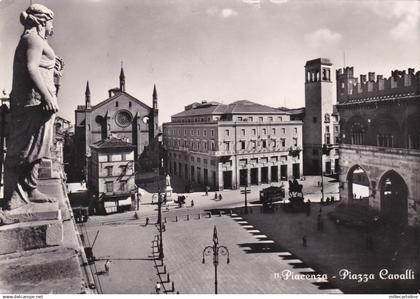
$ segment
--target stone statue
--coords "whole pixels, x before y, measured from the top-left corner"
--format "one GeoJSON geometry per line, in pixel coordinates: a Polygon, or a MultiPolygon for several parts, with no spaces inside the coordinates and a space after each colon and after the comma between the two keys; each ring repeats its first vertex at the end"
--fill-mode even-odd
{"type": "Polygon", "coordinates": [[[169,174],[166,175],[165,186],[167,187],[171,187],[171,182],[169,174]]]}
{"type": "MultiPolygon", "coordinates": [[[[52,202],[56,201],[38,190],[38,170],[42,159],[51,157],[51,148],[53,144],[53,131],[55,114],[58,110],[56,95],[57,91],[54,82],[55,70],[61,72],[63,64],[61,59],[57,59],[53,50],[49,45],[47,40],[53,33],[53,12],[45,6],[38,4],[33,4],[20,15],[20,21],[24,27],[24,31],[21,37],[15,52],[13,67],[13,78],[12,91],[10,95],[10,109],[6,139],[7,150],[5,164],[3,210],[10,210],[28,203],[52,202]]],[[[7,223],[7,217],[4,213],[0,218],[1,222],[7,223]]]]}

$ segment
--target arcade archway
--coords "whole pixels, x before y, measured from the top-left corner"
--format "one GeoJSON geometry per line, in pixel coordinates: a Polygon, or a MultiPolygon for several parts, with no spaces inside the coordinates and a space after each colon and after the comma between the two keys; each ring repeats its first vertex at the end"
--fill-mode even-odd
{"type": "Polygon", "coordinates": [[[403,225],[407,225],[408,221],[408,188],[404,180],[398,173],[392,170],[384,174],[380,180],[379,189],[380,187],[381,211],[382,217],[384,217],[387,221],[391,223],[403,225]]]}
{"type": "Polygon", "coordinates": [[[370,184],[369,179],[364,169],[359,166],[360,165],[355,165],[349,170],[347,178],[348,186],[348,198],[359,201],[365,201],[368,205],[369,192],[369,188],[370,184]]]}

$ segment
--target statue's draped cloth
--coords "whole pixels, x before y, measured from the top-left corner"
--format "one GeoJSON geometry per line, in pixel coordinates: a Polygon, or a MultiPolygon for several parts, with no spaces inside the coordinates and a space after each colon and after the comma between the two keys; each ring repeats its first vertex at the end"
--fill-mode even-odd
{"type": "MultiPolygon", "coordinates": [[[[15,73],[12,93],[10,102],[11,106],[8,123],[8,134],[6,138],[7,151],[5,165],[5,198],[7,202],[16,190],[20,194],[22,190],[18,187],[22,187],[25,192],[36,188],[37,184],[39,164],[43,158],[51,158],[51,148],[53,144],[53,134],[55,114],[51,112],[43,111],[41,103],[41,95],[34,89],[29,77],[23,71],[26,66],[26,62],[20,57],[15,57],[14,71],[15,73]]],[[[40,64],[39,70],[44,82],[52,96],[56,101],[56,89],[54,85],[54,70],[55,60],[45,60],[44,57],[40,64]]]]}

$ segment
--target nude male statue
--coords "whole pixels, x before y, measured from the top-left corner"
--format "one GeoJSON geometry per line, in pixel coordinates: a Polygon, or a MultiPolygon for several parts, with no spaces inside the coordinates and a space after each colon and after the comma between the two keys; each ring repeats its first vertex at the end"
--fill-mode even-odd
{"type": "MultiPolygon", "coordinates": [[[[53,200],[38,190],[38,169],[43,158],[51,157],[51,152],[55,114],[58,110],[56,91],[54,84],[54,71],[57,66],[55,53],[46,40],[53,32],[53,12],[45,6],[38,4],[32,4],[27,10],[21,13],[20,21],[24,27],[24,31],[21,37],[15,52],[13,67],[13,78],[12,91],[10,95],[10,109],[6,139],[7,150],[5,162],[3,210],[7,211],[31,202],[52,202],[53,200]]],[[[6,213],[2,212],[0,216],[0,223],[7,224],[11,222],[6,213]]]]}

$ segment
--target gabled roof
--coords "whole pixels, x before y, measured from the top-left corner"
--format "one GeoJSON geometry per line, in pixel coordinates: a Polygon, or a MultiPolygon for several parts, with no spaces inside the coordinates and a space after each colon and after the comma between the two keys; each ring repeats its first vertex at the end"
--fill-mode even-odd
{"type": "Polygon", "coordinates": [[[129,98],[132,101],[142,106],[147,109],[152,109],[152,108],[126,92],[118,91],[120,92],[117,92],[112,96],[107,99],[104,100],[99,103],[91,108],[91,110],[95,110],[100,107],[109,103],[123,96],[125,96],[129,98]]]}
{"type": "Polygon", "coordinates": [[[128,150],[133,149],[136,147],[134,145],[117,137],[111,136],[106,139],[102,140],[99,141],[91,145],[91,147],[99,150],[104,149],[126,149],[128,150]]]}
{"type": "Polygon", "coordinates": [[[182,117],[204,115],[211,115],[234,114],[287,114],[275,108],[264,105],[259,104],[251,101],[245,100],[240,100],[227,105],[215,102],[205,103],[201,104],[197,104],[196,107],[183,111],[172,116],[173,117],[182,117]]]}

